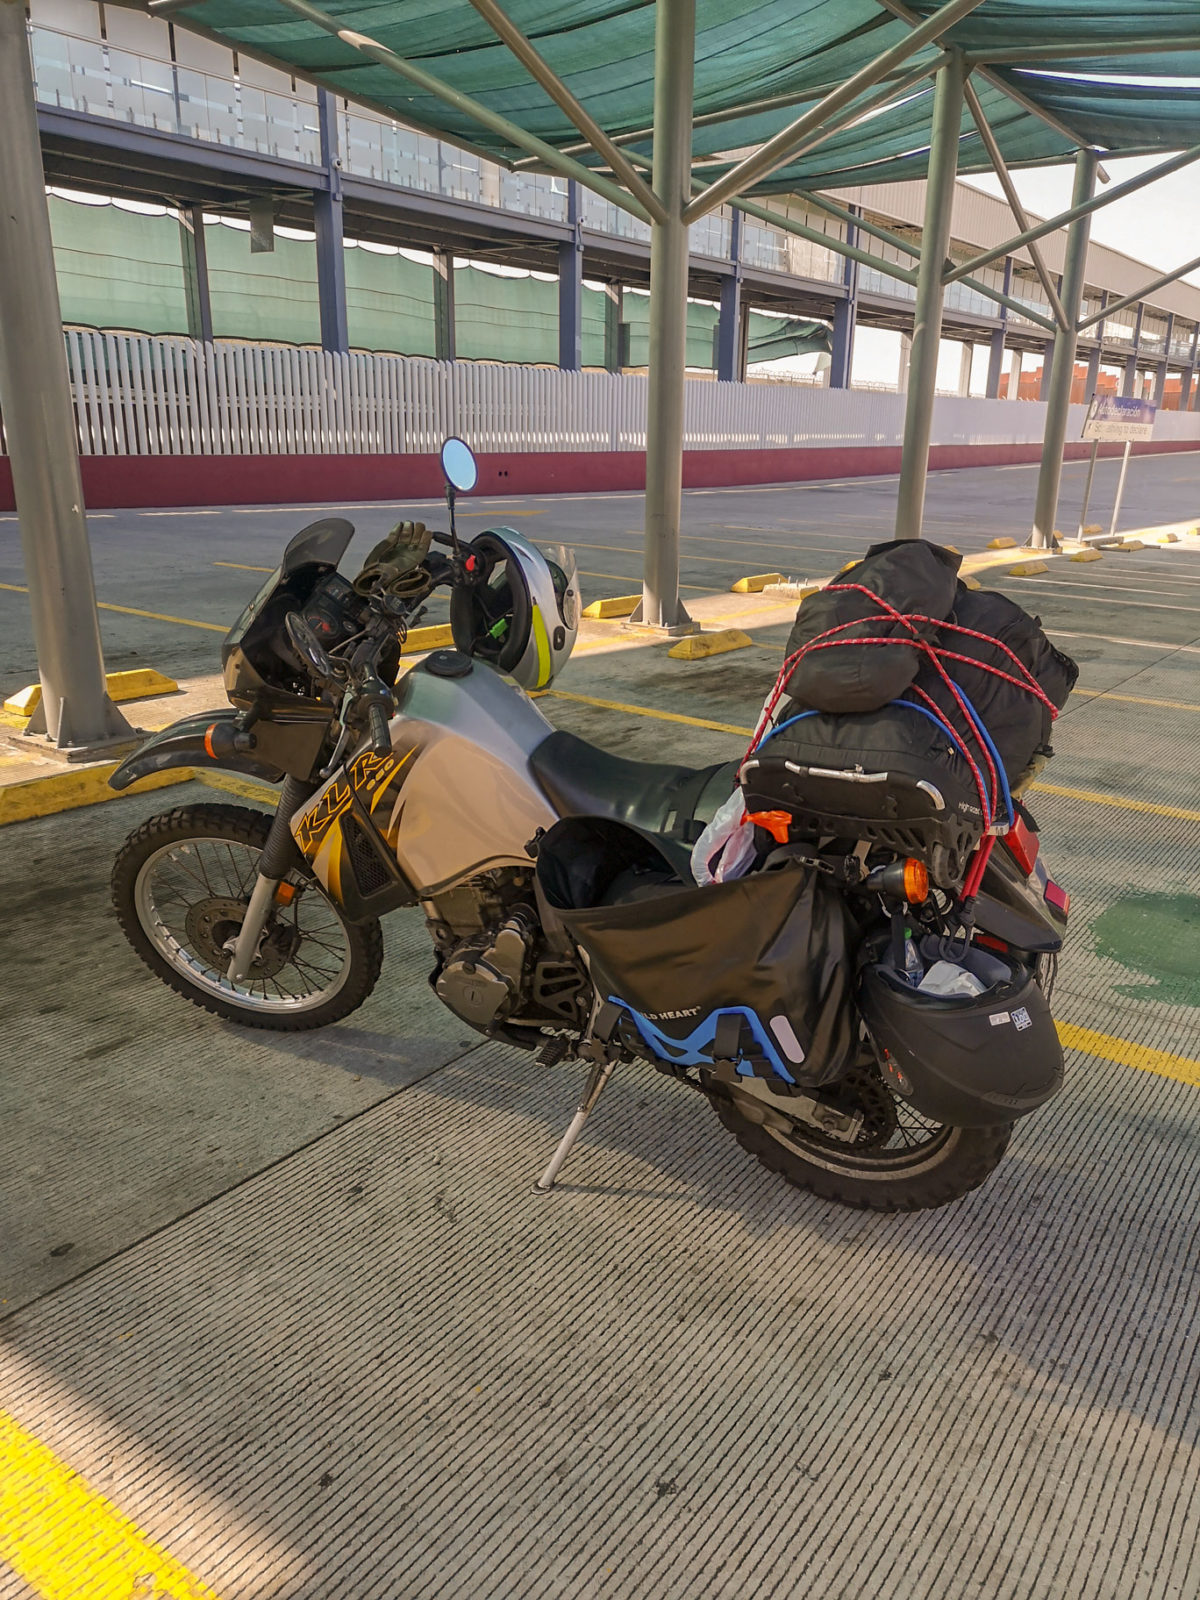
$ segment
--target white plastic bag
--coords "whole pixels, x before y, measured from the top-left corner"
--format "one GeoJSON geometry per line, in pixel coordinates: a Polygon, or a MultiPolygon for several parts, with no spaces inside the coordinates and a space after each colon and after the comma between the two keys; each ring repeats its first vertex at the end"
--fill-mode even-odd
{"type": "Polygon", "coordinates": [[[983,993],[987,985],[965,968],[955,963],[939,959],[927,971],[917,987],[920,992],[941,996],[972,997],[983,993]]]}
{"type": "Polygon", "coordinates": [[[745,874],[753,859],[755,849],[754,826],[747,821],[743,795],[740,788],[734,791],[718,810],[697,841],[691,854],[691,869],[696,882],[699,886],[729,881],[745,874]]]}

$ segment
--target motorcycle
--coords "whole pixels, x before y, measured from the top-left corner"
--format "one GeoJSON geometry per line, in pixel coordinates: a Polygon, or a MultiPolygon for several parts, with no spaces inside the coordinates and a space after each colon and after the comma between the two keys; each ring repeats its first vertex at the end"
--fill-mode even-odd
{"type": "Polygon", "coordinates": [[[279,786],[275,813],[229,804],[193,804],[152,817],[130,835],[113,865],[113,904],[124,934],[147,967],[189,1001],[235,1024],[289,1031],[322,1027],[348,1016],[372,993],[384,960],[380,918],[397,909],[420,907],[433,945],[431,985],[439,1000],[480,1034],[535,1052],[547,1067],[578,1058],[590,1069],[580,1106],[538,1185],[549,1190],[614,1067],[646,1062],[704,1094],[738,1143],[786,1181],[847,1205],[894,1211],[945,1205],[982,1183],[1002,1158],[1015,1122],[1058,1091],[1062,1065],[1047,1001],[1068,904],[1042,866],[1028,813],[983,855],[970,897],[930,885],[924,868],[879,826],[838,838],[826,789],[882,796],[889,815],[907,807],[909,841],[923,816],[944,827],[925,785],[869,787],[859,771],[780,774],[798,789],[791,812],[753,811],[763,868],[739,883],[697,888],[686,871],[687,854],[740,783],[751,798],[770,764],[769,745],[748,759],[699,767],[627,760],[553,727],[533,701],[571,655],[581,608],[573,556],[559,547],[548,556],[510,528],[459,539],[454,500],[476,484],[475,460],[462,440],[444,445],[449,533],[402,523],[351,582],[337,570],[354,531],[344,518],[326,517],[300,531],[224,640],[221,662],[230,708],[187,717],[149,738],[109,779],[116,790],[166,768],[217,768],[279,786]],[[769,930],[759,976],[786,946],[789,983],[822,967],[825,987],[780,1016],[738,994],[720,1004],[635,1005],[636,978],[613,979],[624,949],[668,987],[705,970],[685,952],[715,949],[742,917],[748,944],[769,930]],[[991,977],[984,995],[918,996],[902,972],[913,938],[991,977]],[[619,840],[641,889],[623,906],[609,879],[580,898],[567,885],[600,828],[619,840]],[[438,588],[449,589],[454,645],[406,665],[400,646],[438,588]],[[656,917],[664,887],[685,891],[680,955],[656,917]],[[795,1020],[807,1004],[812,1015],[803,1049],[795,1020]],[[793,937],[802,903],[804,947],[793,937]]]}

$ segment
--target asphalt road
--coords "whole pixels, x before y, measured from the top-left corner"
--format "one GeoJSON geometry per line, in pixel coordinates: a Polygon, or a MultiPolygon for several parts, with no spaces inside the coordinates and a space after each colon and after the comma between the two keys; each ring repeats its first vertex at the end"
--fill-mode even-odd
{"type": "MultiPolygon", "coordinates": [[[[407,510],[445,527],[446,510],[439,502],[356,503],[340,506],[231,507],[193,510],[96,512],[90,522],[105,659],[110,671],[148,664],[179,679],[212,671],[217,667],[221,634],[256,587],[295,531],[320,515],[344,513],[357,525],[357,536],[344,565],[350,571],[375,541],[407,510]]],[[[684,596],[723,590],[747,572],[779,571],[791,577],[822,576],[892,532],[896,478],[888,477],[765,487],[688,491],[684,497],[681,575],[684,596]]],[[[539,542],[567,541],[577,553],[585,599],[635,592],[640,588],[643,504],[639,493],[460,501],[462,532],[509,522],[539,542]]],[[[1037,468],[1003,467],[934,473],[928,481],[926,533],[969,554],[1000,533],[1024,541],[1030,525],[1037,468]]],[[[1200,452],[1135,459],[1131,464],[1121,525],[1128,528],[1189,518],[1200,512],[1200,452]]],[[[17,521],[2,515],[0,526],[0,647],[0,691],[6,694],[37,678],[17,521]]],[[[1108,632],[1121,632],[1122,597],[1101,594],[1116,577],[1107,563],[1070,569],[1081,590],[1058,589],[1039,579],[1044,613],[1053,614],[1053,595],[1088,597],[1090,589],[1110,612],[1108,632]]],[[[1192,598],[1200,617],[1200,588],[1173,579],[1159,598],[1164,628],[1192,626],[1186,607],[1192,598]]],[[[1086,469],[1078,462],[1066,467],[1059,525],[1073,532],[1086,469]]],[[[1116,462],[1100,466],[1090,515],[1106,517],[1115,480],[1116,462]]],[[[436,601],[427,620],[444,619],[444,601],[436,601]]]]}

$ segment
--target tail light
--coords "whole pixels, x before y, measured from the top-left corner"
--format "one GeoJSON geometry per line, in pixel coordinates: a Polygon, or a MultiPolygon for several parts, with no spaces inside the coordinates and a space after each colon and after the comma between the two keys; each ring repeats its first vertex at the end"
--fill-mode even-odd
{"type": "Polygon", "coordinates": [[[1064,919],[1068,916],[1070,905],[1070,896],[1065,890],[1051,880],[1047,879],[1043,892],[1046,902],[1059,911],[1064,919]]]}

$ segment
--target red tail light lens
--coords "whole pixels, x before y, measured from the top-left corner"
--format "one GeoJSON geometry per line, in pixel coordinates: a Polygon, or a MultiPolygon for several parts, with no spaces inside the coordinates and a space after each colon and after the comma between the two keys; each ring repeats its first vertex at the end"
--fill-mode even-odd
{"type": "Polygon", "coordinates": [[[1002,837],[1004,844],[1027,877],[1031,875],[1038,856],[1039,844],[1037,835],[1026,824],[1018,814],[1012,827],[1002,837]]]}

